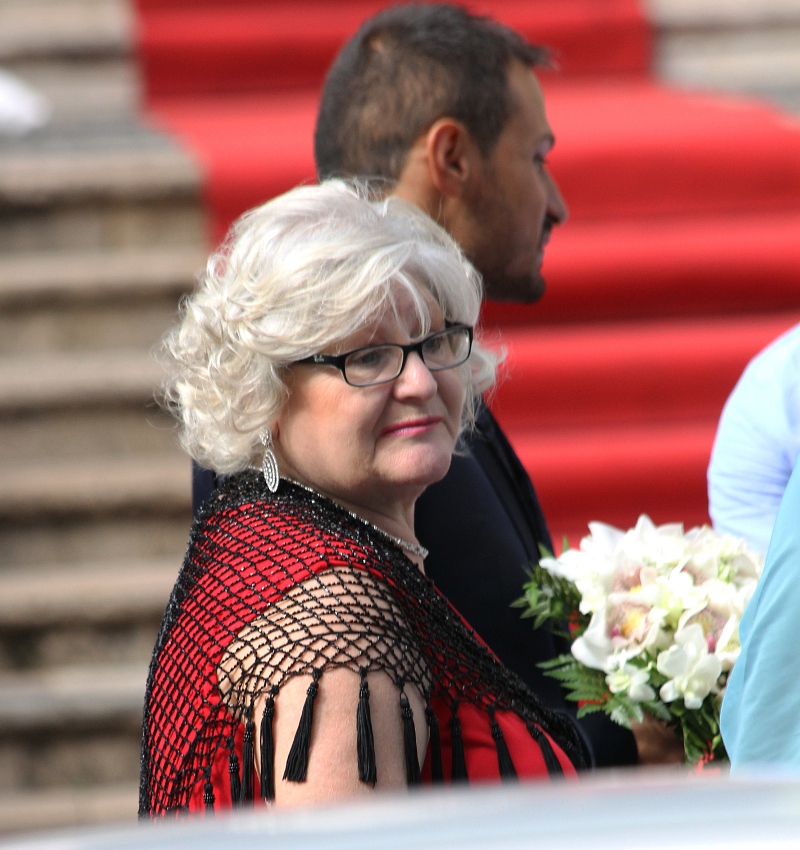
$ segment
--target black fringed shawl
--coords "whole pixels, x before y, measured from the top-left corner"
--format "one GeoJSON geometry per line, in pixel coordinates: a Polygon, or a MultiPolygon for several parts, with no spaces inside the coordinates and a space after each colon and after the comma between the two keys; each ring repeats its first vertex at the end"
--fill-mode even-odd
{"type": "Polygon", "coordinates": [[[451,780],[468,778],[460,728],[459,705],[470,704],[488,715],[501,777],[514,777],[517,771],[494,713],[511,711],[523,719],[551,774],[562,770],[549,740],[555,741],[577,768],[585,764],[579,738],[570,720],[545,708],[516,676],[501,666],[431,583],[394,543],[323,496],[283,480],[276,495],[270,494],[257,472],[232,476],[204,507],[194,524],[187,554],[169,602],[153,654],[145,697],[139,814],[156,814],[274,797],[276,766],[289,781],[304,781],[308,762],[314,702],[327,668],[346,667],[362,677],[356,713],[358,770],[361,781],[376,783],[367,673],[383,670],[398,687],[409,785],[420,782],[413,715],[403,688],[412,682],[426,701],[432,780],[442,781],[439,723],[443,705],[451,729],[451,780]],[[272,733],[274,698],[285,681],[297,675],[312,676],[299,724],[286,765],[275,766],[272,733]],[[262,714],[258,741],[254,714],[257,703],[262,714]],[[256,772],[256,747],[263,770],[256,772]]]}

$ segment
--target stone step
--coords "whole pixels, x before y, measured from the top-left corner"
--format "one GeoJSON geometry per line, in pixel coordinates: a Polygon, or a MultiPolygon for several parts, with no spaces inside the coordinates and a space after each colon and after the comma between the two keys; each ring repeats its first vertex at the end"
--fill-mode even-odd
{"type": "Polygon", "coordinates": [[[47,565],[36,568],[13,566],[0,569],[0,632],[40,629],[63,625],[85,625],[98,626],[147,620],[160,619],[178,573],[179,563],[171,559],[112,560],[68,566],[47,565]]]}
{"type": "Polygon", "coordinates": [[[0,62],[4,68],[15,73],[46,97],[52,106],[52,121],[57,122],[136,115],[141,97],[141,84],[132,55],[133,35],[133,8],[126,0],[4,0],[0,5],[0,62]]]}
{"type": "Polygon", "coordinates": [[[0,358],[0,409],[5,415],[22,411],[116,404],[134,402],[143,403],[150,398],[162,375],[161,368],[148,352],[135,349],[97,352],[84,351],[26,354],[0,358]]]}
{"type": "Polygon", "coordinates": [[[658,71],[667,79],[678,84],[763,95],[791,93],[800,86],[800,20],[790,25],[777,25],[742,31],[725,31],[711,34],[694,32],[670,35],[661,41],[658,56],[658,71]]]}
{"type": "Polygon", "coordinates": [[[199,174],[189,155],[168,138],[145,127],[130,123],[119,123],[101,129],[79,128],[73,132],[62,130],[43,131],[23,140],[7,140],[0,147],[0,205],[42,205],[68,199],[112,198],[121,200],[182,197],[188,194],[196,198],[199,174]]]}
{"type": "Polygon", "coordinates": [[[182,198],[155,200],[104,201],[100,199],[85,202],[79,199],[27,207],[21,205],[10,215],[0,208],[0,252],[6,253],[56,250],[64,248],[84,248],[165,245],[174,244],[196,244],[202,239],[205,214],[194,199],[182,198]]]}
{"type": "Polygon", "coordinates": [[[4,675],[55,669],[63,665],[69,666],[82,665],[93,666],[148,665],[168,598],[166,594],[161,601],[160,612],[134,620],[128,615],[119,621],[94,624],[69,623],[4,631],[0,631],[0,678],[4,675]]]}
{"type": "Polygon", "coordinates": [[[134,117],[139,110],[142,96],[140,78],[137,70],[128,57],[113,56],[57,56],[12,58],[3,60],[3,67],[17,76],[46,98],[51,110],[51,126],[68,123],[126,118],[134,117]]]}
{"type": "Polygon", "coordinates": [[[135,821],[138,804],[138,782],[129,781],[125,783],[107,784],[83,787],[50,788],[26,791],[13,790],[7,793],[0,793],[0,834],[19,833],[104,823],[131,822],[135,821]]]}
{"type": "Polygon", "coordinates": [[[115,664],[111,665],[62,666],[58,669],[0,676],[0,793],[34,789],[134,782],[138,775],[142,709],[147,666],[142,664],[115,664]]]}
{"type": "Polygon", "coordinates": [[[800,97],[800,4],[795,0],[647,0],[647,8],[659,31],[656,52],[656,65],[660,76],[681,85],[766,96],[789,108],[796,108],[800,97]]]}
{"type": "Polygon", "coordinates": [[[106,728],[141,729],[142,708],[148,664],[131,664],[64,666],[54,669],[0,675],[0,735],[21,734],[50,729],[70,729],[77,730],[106,728]]]}
{"type": "Polygon", "coordinates": [[[735,28],[747,28],[760,25],[800,21],[800,5],[797,0],[644,0],[643,4],[649,20],[656,24],[660,29],[735,28]]]}
{"type": "Polygon", "coordinates": [[[11,463],[43,462],[52,459],[81,459],[92,455],[111,456],[158,454],[174,451],[177,445],[176,423],[167,414],[155,408],[154,403],[144,404],[138,401],[110,406],[101,399],[100,403],[82,408],[40,409],[35,408],[9,415],[0,416],[0,464],[11,463]]]}
{"type": "Polygon", "coordinates": [[[204,215],[199,194],[200,172],[193,160],[171,140],[145,127],[123,122],[100,127],[50,128],[20,140],[0,141],[0,250],[4,255],[63,250],[74,252],[88,249],[163,246],[200,246],[204,240],[204,215]]]}
{"type": "Polygon", "coordinates": [[[203,268],[207,252],[201,245],[167,245],[142,248],[132,247],[115,250],[68,250],[48,253],[36,252],[0,256],[0,308],[18,307],[29,304],[83,304],[87,302],[126,303],[129,299],[176,297],[191,288],[196,273],[203,268]]]}
{"type": "Polygon", "coordinates": [[[180,556],[132,560],[107,559],[103,561],[68,564],[0,567],[0,677],[3,672],[53,669],[61,665],[147,665],[151,656],[155,638],[180,566],[180,556]]]}
{"type": "Polygon", "coordinates": [[[134,513],[151,515],[163,512],[174,515],[189,508],[191,501],[190,481],[191,473],[188,459],[177,448],[175,452],[123,457],[93,457],[36,463],[4,464],[0,469],[0,523],[31,522],[47,517],[64,519],[76,516],[103,516],[134,513]]]}
{"type": "Polygon", "coordinates": [[[152,511],[131,509],[125,514],[71,515],[33,515],[0,522],[0,565],[28,565],[35,569],[44,564],[77,565],[86,562],[114,558],[136,559],[167,558],[173,563],[180,564],[186,548],[191,522],[190,496],[188,486],[190,474],[188,458],[180,469],[186,479],[186,491],[179,494],[186,500],[178,509],[152,511]]]}
{"type": "Polygon", "coordinates": [[[160,341],[167,329],[176,322],[178,299],[171,296],[161,297],[151,296],[147,298],[130,299],[124,304],[102,303],[28,304],[0,312],[0,357],[29,355],[35,358],[70,353],[86,355],[93,351],[102,356],[108,355],[112,349],[140,349],[144,355],[160,341]]]}
{"type": "Polygon", "coordinates": [[[133,7],[125,0],[0,0],[0,56],[3,61],[23,56],[109,54],[125,54],[131,50],[133,25],[133,7]]]}

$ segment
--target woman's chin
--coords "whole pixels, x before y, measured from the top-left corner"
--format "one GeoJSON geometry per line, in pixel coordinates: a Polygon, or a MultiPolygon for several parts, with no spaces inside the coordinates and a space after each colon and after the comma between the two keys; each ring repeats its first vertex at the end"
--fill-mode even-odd
{"type": "Polygon", "coordinates": [[[448,453],[445,455],[439,454],[418,458],[415,463],[408,465],[402,474],[397,477],[397,484],[404,483],[424,489],[442,479],[448,473],[452,455],[448,453]]]}

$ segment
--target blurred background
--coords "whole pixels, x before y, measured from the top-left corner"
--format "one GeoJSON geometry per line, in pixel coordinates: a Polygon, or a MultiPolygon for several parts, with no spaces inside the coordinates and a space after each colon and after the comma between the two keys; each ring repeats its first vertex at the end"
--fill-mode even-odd
{"type": "MultiPolygon", "coordinates": [[[[159,375],[150,353],[175,316],[178,301],[233,218],[245,209],[314,176],[311,141],[318,90],[335,50],[384,2],[355,0],[0,0],[0,833],[133,817],[136,807],[141,707],[146,670],[157,627],[183,554],[190,524],[190,468],[169,422],[151,400],[159,375]]],[[[554,538],[577,542],[591,519],[631,527],[639,514],[694,525],[707,521],[705,472],[721,406],[750,357],[800,318],[800,0],[488,0],[466,4],[557,50],[560,70],[541,74],[558,143],[551,164],[573,216],[547,249],[548,293],[537,306],[489,305],[484,324],[508,347],[507,377],[491,403],[535,481],[554,538]]]]}

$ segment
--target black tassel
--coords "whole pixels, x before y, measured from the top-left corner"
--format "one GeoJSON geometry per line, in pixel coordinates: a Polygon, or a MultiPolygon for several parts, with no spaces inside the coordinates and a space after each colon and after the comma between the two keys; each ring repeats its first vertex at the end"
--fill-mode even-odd
{"type": "Polygon", "coordinates": [[[527,728],[530,734],[539,746],[541,752],[549,775],[563,775],[563,769],[549,741],[540,728],[531,722],[527,722],[527,728]]]}
{"type": "Polygon", "coordinates": [[[260,732],[260,760],[261,766],[260,787],[261,797],[268,801],[273,801],[275,797],[274,766],[274,742],[272,725],[274,716],[274,695],[277,688],[273,686],[266,700],[262,716],[260,732]]]}
{"type": "Polygon", "coordinates": [[[494,740],[497,753],[499,773],[502,780],[512,780],[517,779],[517,773],[515,768],[502,731],[496,718],[493,711],[490,713],[491,729],[491,733],[494,740]]]}
{"type": "Polygon", "coordinates": [[[241,784],[239,770],[239,764],[238,757],[232,749],[229,755],[229,773],[231,797],[232,806],[236,806],[240,805],[241,797],[241,784]]]}
{"type": "Polygon", "coordinates": [[[438,718],[429,703],[426,707],[426,717],[429,729],[429,738],[431,758],[431,773],[432,783],[436,784],[440,784],[444,781],[439,723],[438,718]]]}
{"type": "Polygon", "coordinates": [[[207,776],[204,786],[203,802],[207,813],[214,813],[215,797],[212,783],[207,776]]]}
{"type": "Polygon", "coordinates": [[[419,785],[421,781],[413,713],[406,694],[401,689],[400,698],[400,706],[403,725],[403,734],[407,784],[409,786],[419,785]]]}
{"type": "Polygon", "coordinates": [[[283,779],[294,782],[302,782],[306,780],[310,745],[311,732],[313,721],[313,708],[318,690],[318,681],[322,672],[316,668],[313,672],[313,681],[309,686],[296,733],[286,763],[283,779]]]}
{"type": "Polygon", "coordinates": [[[254,751],[255,723],[250,715],[245,727],[243,747],[241,791],[241,799],[242,803],[253,801],[253,773],[255,768],[254,751]]]}
{"type": "Polygon", "coordinates": [[[468,779],[463,742],[461,731],[461,724],[457,712],[458,705],[456,702],[453,707],[453,712],[450,720],[451,738],[452,761],[451,766],[451,782],[463,782],[468,783],[468,779]]]}
{"type": "Polygon", "coordinates": [[[363,667],[360,671],[361,678],[356,720],[357,742],[358,770],[360,781],[375,786],[377,778],[373,731],[371,721],[369,698],[369,688],[366,678],[366,671],[363,667]]]}

